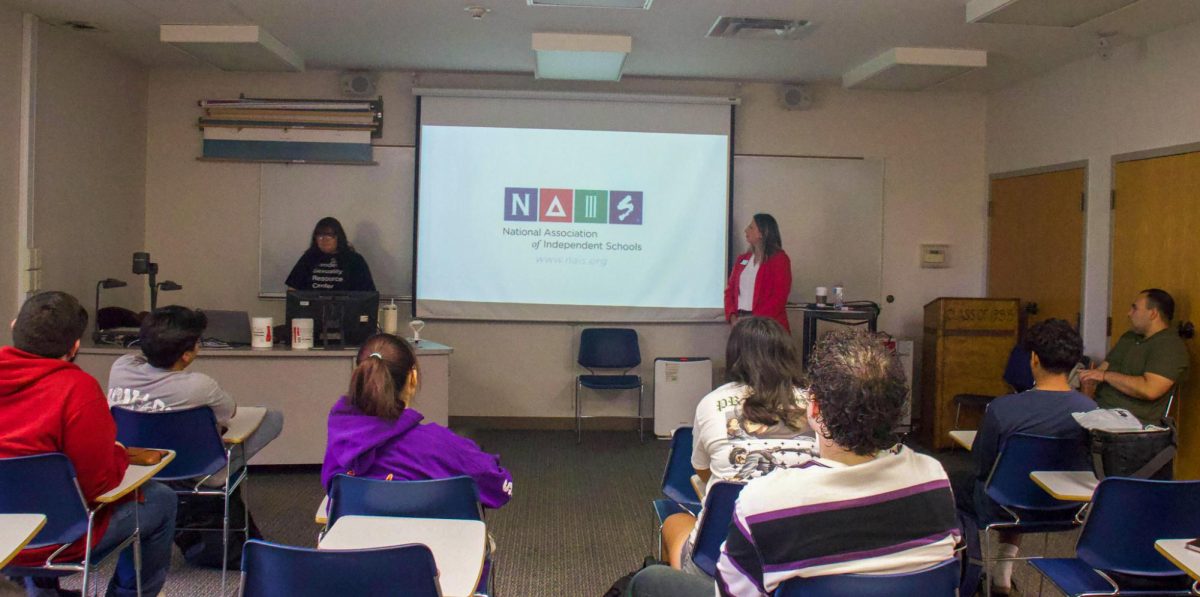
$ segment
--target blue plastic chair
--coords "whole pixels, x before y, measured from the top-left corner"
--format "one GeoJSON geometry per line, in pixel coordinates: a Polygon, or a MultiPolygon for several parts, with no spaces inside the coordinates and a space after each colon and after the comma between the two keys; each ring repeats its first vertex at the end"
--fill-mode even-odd
{"type": "Polygon", "coordinates": [[[1156,550],[1153,543],[1159,539],[1200,537],[1200,481],[1165,481],[1124,478],[1108,478],[1100,482],[1093,496],[1092,507],[1078,541],[1074,558],[1052,558],[1030,560],[1031,565],[1067,595],[1186,595],[1190,595],[1191,580],[1156,550]]]}
{"type": "Polygon", "coordinates": [[[950,559],[925,569],[913,572],[896,574],[850,574],[788,579],[773,593],[774,597],[839,597],[849,595],[857,597],[956,597],[958,588],[960,567],[959,559],[950,559]]]}
{"type": "Polygon", "coordinates": [[[640,351],[636,331],[628,328],[587,328],[581,332],[578,364],[588,370],[590,374],[578,375],[575,390],[575,410],[577,443],[581,442],[581,419],[591,417],[582,415],[582,404],[580,398],[580,388],[596,390],[638,390],[638,428],[639,440],[644,440],[643,409],[644,387],[640,376],[628,373],[641,363],[640,351]],[[595,370],[622,370],[621,374],[597,374],[595,370]]]}
{"type": "MultiPolygon", "coordinates": [[[[244,466],[235,471],[231,470],[233,450],[242,444],[226,445],[223,441],[211,408],[205,407],[155,412],[140,412],[114,405],[111,410],[117,429],[118,440],[127,446],[149,447],[174,450],[175,459],[154,477],[162,482],[197,480],[191,489],[179,489],[177,484],[172,484],[177,494],[221,497],[224,502],[223,524],[220,529],[187,529],[199,531],[220,531],[222,535],[222,591],[225,587],[230,531],[242,532],[249,539],[249,513],[248,504],[243,528],[230,529],[230,503],[232,494],[248,477],[248,467],[244,466]],[[222,469],[226,470],[223,488],[207,488],[201,483],[222,469]]],[[[243,488],[242,497],[247,502],[247,491],[243,488]]]]}
{"type": "Polygon", "coordinates": [[[691,477],[694,473],[691,458],[693,439],[693,427],[679,427],[673,432],[669,455],[662,482],[662,493],[673,502],[695,513],[699,510],[700,501],[691,484],[691,477]]]}
{"type": "Polygon", "coordinates": [[[691,454],[694,430],[690,427],[679,427],[673,433],[669,455],[662,482],[662,492],[667,498],[653,500],[652,505],[655,513],[656,521],[654,540],[659,546],[658,559],[663,560],[662,547],[660,539],[663,525],[666,519],[673,514],[687,512],[697,516],[701,508],[701,504],[691,484],[691,476],[694,470],[691,463],[691,454]]]}
{"type": "Polygon", "coordinates": [[[340,516],[348,515],[483,520],[476,484],[471,477],[463,476],[431,480],[398,480],[388,481],[338,474],[331,480],[329,522],[331,526],[340,516]]]}
{"type": "Polygon", "coordinates": [[[982,564],[985,570],[991,562],[1000,560],[989,557],[987,533],[993,530],[1005,530],[1020,534],[1057,532],[1073,530],[1081,524],[1078,515],[1086,504],[1059,500],[1034,483],[1030,476],[1031,471],[1066,471],[1089,470],[1086,455],[1086,446],[1079,440],[1017,433],[1011,436],[1005,441],[985,485],[985,493],[1007,513],[1007,518],[989,519],[989,512],[979,512],[979,522],[983,525],[984,535],[981,545],[982,564]]]}
{"type": "MultiPolygon", "coordinates": [[[[330,496],[329,526],[333,525],[340,516],[349,515],[483,520],[482,508],[479,502],[477,486],[472,478],[463,476],[432,480],[379,480],[339,474],[331,481],[330,496]]],[[[493,564],[490,554],[485,560],[476,594],[493,595],[491,568],[493,564]]]]}
{"type": "Polygon", "coordinates": [[[84,559],[77,561],[55,562],[52,556],[45,565],[36,567],[10,566],[3,568],[3,574],[18,577],[60,577],[83,572],[81,593],[87,596],[94,572],[106,559],[133,544],[137,589],[141,593],[140,548],[138,529],[111,550],[103,553],[91,551],[94,515],[103,505],[89,509],[86,501],[79,488],[73,466],[67,456],[61,453],[49,453],[38,455],[0,459],[0,513],[40,513],[48,517],[45,525],[26,547],[31,548],[71,544],[83,537],[87,536],[84,559]]]}
{"type": "Polygon", "coordinates": [[[715,577],[717,563],[720,553],[720,548],[726,538],[733,518],[736,500],[745,484],[722,481],[712,485],[705,494],[704,504],[699,516],[697,536],[692,552],[692,561],[709,576],[715,577]]]}
{"type": "Polygon", "coordinates": [[[413,597],[440,597],[437,569],[431,552],[426,545],[414,544],[374,549],[352,550],[321,550],[279,545],[252,539],[245,544],[242,559],[241,597],[323,597],[331,595],[403,595],[413,597]]]}

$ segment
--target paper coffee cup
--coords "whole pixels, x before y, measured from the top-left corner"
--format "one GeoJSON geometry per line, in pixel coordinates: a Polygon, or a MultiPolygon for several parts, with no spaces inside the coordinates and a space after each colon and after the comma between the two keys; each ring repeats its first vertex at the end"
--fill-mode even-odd
{"type": "Polygon", "coordinates": [[[272,331],[273,323],[273,318],[267,317],[256,317],[251,320],[252,341],[250,346],[255,349],[268,349],[272,347],[274,340],[272,331]]]}
{"type": "Polygon", "coordinates": [[[379,326],[383,332],[390,334],[396,334],[398,330],[398,309],[396,305],[392,304],[384,305],[380,308],[379,326]]]}
{"type": "Polygon", "coordinates": [[[313,347],[313,335],[314,321],[310,318],[296,318],[292,320],[291,333],[291,348],[294,350],[306,350],[313,347]]]}

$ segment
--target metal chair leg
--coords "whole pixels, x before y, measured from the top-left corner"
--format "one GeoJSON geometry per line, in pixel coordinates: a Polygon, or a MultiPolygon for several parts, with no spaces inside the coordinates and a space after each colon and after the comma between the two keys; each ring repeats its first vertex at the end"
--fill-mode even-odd
{"type": "Polygon", "coordinates": [[[135,583],[136,593],[138,597],[142,597],[142,580],[141,576],[142,572],[140,533],[140,510],[141,506],[135,498],[134,508],[135,514],[135,523],[134,540],[132,544],[135,573],[135,583]]]}
{"type": "Polygon", "coordinates": [[[644,426],[643,409],[644,385],[639,385],[638,414],[638,428],[639,442],[644,443],[644,426]]]}
{"type": "Polygon", "coordinates": [[[579,392],[580,388],[580,383],[577,381],[575,388],[574,398],[575,404],[575,425],[577,436],[577,444],[581,444],[581,408],[579,392]]]}

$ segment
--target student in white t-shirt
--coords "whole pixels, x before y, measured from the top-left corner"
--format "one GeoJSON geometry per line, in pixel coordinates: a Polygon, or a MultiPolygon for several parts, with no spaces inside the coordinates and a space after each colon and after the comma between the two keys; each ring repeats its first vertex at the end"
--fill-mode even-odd
{"type": "MultiPolygon", "coordinates": [[[[720,481],[746,482],[776,470],[802,465],[812,459],[817,450],[814,434],[806,420],[807,394],[802,387],[802,370],[793,339],[777,321],[763,317],[747,317],[737,320],[727,344],[726,359],[729,382],[706,395],[697,406],[693,431],[692,465],[700,479],[708,485],[720,481]]],[[[676,514],[665,520],[662,537],[664,550],[673,567],[704,575],[691,561],[691,549],[695,539],[696,517],[689,514],[676,514]]]]}

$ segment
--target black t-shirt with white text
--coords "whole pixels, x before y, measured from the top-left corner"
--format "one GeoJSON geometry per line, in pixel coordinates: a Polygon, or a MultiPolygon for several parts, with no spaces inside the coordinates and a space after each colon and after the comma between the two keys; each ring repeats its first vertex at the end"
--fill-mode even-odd
{"type": "Polygon", "coordinates": [[[297,290],[326,290],[371,291],[376,290],[370,270],[364,258],[358,253],[349,251],[335,254],[326,254],[318,250],[310,249],[299,259],[286,280],[286,285],[297,290]]]}

